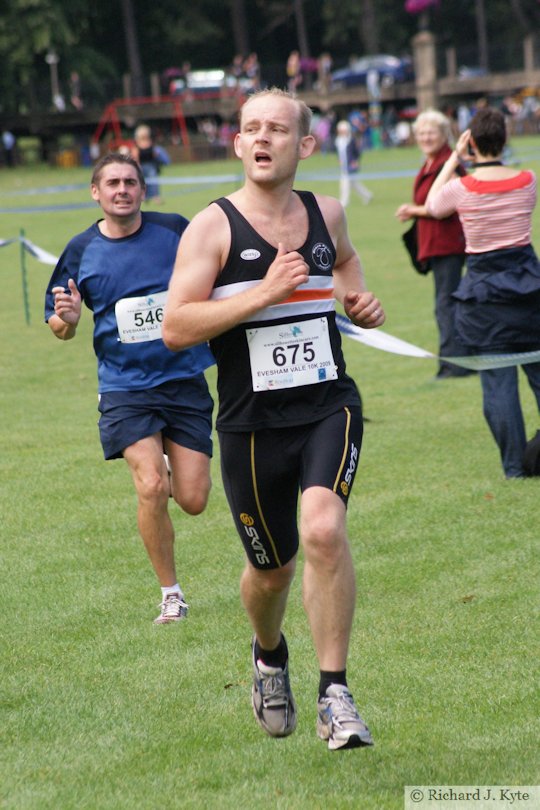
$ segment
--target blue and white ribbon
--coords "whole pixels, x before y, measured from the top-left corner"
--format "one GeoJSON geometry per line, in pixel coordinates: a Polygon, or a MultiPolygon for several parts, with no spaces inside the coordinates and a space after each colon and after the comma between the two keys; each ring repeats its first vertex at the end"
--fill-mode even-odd
{"type": "MultiPolygon", "coordinates": [[[[460,357],[442,357],[386,333],[379,328],[375,329],[364,329],[355,325],[343,315],[337,314],[336,321],[338,328],[343,335],[372,348],[399,355],[427,359],[442,359],[464,368],[478,371],[515,366],[535,362],[540,362],[540,351],[523,353],[480,355],[460,357]]],[[[22,236],[9,239],[0,239],[0,248],[17,242],[21,243],[27,252],[40,262],[55,266],[59,259],[22,236]]]]}
{"type": "Polygon", "coordinates": [[[452,363],[461,367],[477,371],[515,366],[535,362],[540,362],[540,351],[522,353],[482,355],[451,357],[441,357],[386,333],[379,328],[375,329],[364,329],[355,325],[347,318],[337,313],[336,318],[337,325],[341,333],[356,341],[380,350],[400,355],[422,358],[441,359],[452,363]]]}
{"type": "Polygon", "coordinates": [[[29,240],[20,236],[8,239],[0,239],[0,248],[15,243],[22,243],[26,251],[39,261],[49,265],[56,265],[58,261],[58,258],[41,248],[37,246],[29,240]]]}

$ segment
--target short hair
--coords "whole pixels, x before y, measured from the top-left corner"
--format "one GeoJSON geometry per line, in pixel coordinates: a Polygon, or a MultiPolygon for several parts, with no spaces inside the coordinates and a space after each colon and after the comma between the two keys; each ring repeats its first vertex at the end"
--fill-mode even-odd
{"type": "Polygon", "coordinates": [[[239,122],[242,122],[243,111],[252,101],[269,96],[288,99],[294,103],[298,111],[298,115],[299,133],[302,138],[310,134],[313,111],[303,101],[299,99],[293,94],[280,88],[274,86],[257,92],[249,96],[240,109],[239,114],[239,122]]]}
{"type": "Polygon", "coordinates": [[[505,116],[498,110],[490,107],[486,107],[477,111],[470,123],[471,136],[479,153],[483,156],[497,156],[503,151],[507,138],[505,116]]]}
{"type": "Polygon", "coordinates": [[[141,124],[134,130],[134,136],[135,140],[142,138],[147,138],[151,139],[151,130],[149,126],[145,124],[141,124]]]}
{"type": "Polygon", "coordinates": [[[146,187],[146,182],[141,168],[139,164],[131,155],[120,152],[113,152],[105,155],[99,159],[94,168],[90,184],[98,186],[104,169],[107,165],[116,164],[129,165],[135,169],[141,186],[144,190],[146,187]]]}
{"type": "Polygon", "coordinates": [[[351,135],[352,128],[350,123],[346,120],[340,120],[337,125],[336,130],[338,134],[351,135]]]}
{"type": "Polygon", "coordinates": [[[434,109],[427,109],[418,115],[413,125],[413,131],[415,134],[421,125],[426,124],[436,126],[448,142],[452,135],[451,123],[448,117],[438,110],[434,109]]]}

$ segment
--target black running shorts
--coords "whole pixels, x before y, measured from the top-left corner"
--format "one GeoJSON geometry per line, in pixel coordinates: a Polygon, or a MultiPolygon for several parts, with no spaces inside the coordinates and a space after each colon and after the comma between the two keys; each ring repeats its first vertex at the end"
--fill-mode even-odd
{"type": "Polygon", "coordinates": [[[318,422],[295,427],[266,429],[252,432],[234,433],[219,432],[222,474],[225,490],[237,529],[249,559],[256,568],[271,569],[283,566],[297,553],[299,542],[297,519],[298,493],[312,486],[319,486],[332,490],[347,504],[358,465],[363,432],[362,409],[346,407],[318,422]]]}

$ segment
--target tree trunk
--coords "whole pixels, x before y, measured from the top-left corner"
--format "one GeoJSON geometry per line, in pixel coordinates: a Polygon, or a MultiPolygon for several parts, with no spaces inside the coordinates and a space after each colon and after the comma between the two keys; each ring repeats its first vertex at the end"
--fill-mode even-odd
{"type": "Polygon", "coordinates": [[[489,60],[487,38],[487,33],[484,0],[475,0],[475,11],[477,27],[478,47],[478,56],[479,66],[488,72],[489,68],[489,60]]]}
{"type": "Polygon", "coordinates": [[[379,42],[376,11],[374,0],[362,0],[361,31],[361,37],[363,42],[365,54],[374,54],[379,52],[379,42]]]}
{"type": "Polygon", "coordinates": [[[510,0],[510,4],[513,11],[518,21],[523,33],[529,33],[530,29],[529,27],[529,23],[524,12],[521,0],[510,0]]]}
{"type": "Polygon", "coordinates": [[[231,0],[231,11],[234,46],[235,53],[247,56],[251,50],[245,4],[245,0],[231,0]]]}
{"type": "Polygon", "coordinates": [[[144,96],[144,79],[137,32],[134,9],[132,0],[121,0],[122,15],[123,19],[129,71],[131,75],[131,91],[134,96],[144,96]]]}
{"type": "Polygon", "coordinates": [[[307,29],[303,5],[303,0],[294,0],[294,11],[296,23],[299,51],[302,58],[309,58],[310,54],[309,41],[308,43],[307,29]]]}

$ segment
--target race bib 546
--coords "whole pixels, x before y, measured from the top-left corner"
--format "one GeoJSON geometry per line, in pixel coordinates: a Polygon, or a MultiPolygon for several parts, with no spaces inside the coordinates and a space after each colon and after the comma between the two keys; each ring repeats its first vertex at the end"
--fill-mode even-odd
{"type": "Polygon", "coordinates": [[[162,338],[161,326],[167,294],[167,290],[145,296],[121,299],[115,304],[115,312],[119,336],[119,340],[124,343],[145,342],[162,338]]]}

